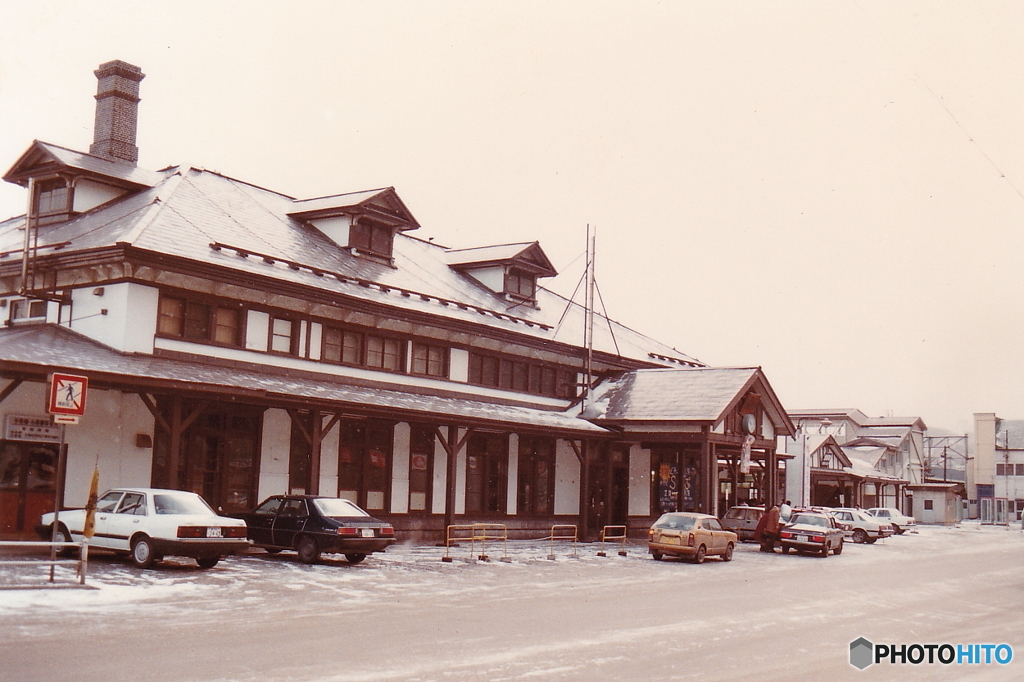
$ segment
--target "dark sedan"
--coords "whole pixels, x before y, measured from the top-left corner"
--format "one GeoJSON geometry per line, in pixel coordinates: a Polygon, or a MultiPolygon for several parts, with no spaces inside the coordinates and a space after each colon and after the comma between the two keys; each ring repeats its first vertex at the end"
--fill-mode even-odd
{"type": "Polygon", "coordinates": [[[342,553],[350,563],[359,563],[370,553],[382,551],[395,542],[394,530],[391,525],[373,517],[352,502],[341,498],[304,495],[278,495],[270,497],[250,512],[236,515],[247,523],[248,537],[256,545],[271,553],[287,550],[297,550],[299,559],[305,563],[315,563],[322,553],[342,553]]]}

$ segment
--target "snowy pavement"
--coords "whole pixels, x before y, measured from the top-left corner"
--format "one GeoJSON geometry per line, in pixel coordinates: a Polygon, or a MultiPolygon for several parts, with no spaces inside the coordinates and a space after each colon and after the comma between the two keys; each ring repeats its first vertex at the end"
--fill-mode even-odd
{"type": "MultiPolygon", "coordinates": [[[[330,556],[315,566],[300,564],[293,553],[271,555],[255,550],[202,571],[191,560],[169,560],[154,570],[138,570],[122,559],[97,555],[90,562],[89,589],[0,590],[1,670],[17,671],[17,680],[54,680],[73,668],[76,681],[109,680],[110,667],[146,663],[132,678],[171,680],[353,682],[357,680],[699,679],[711,669],[720,671],[710,679],[814,679],[792,673],[806,666],[809,675],[857,673],[852,679],[903,679],[904,672],[930,679],[1024,679],[1024,536],[1018,524],[1010,529],[967,523],[955,528],[928,527],[870,545],[847,544],[842,556],[826,558],[759,553],[755,544],[741,544],[732,563],[711,559],[701,566],[678,561],[652,561],[643,543],[631,543],[624,558],[618,545],[580,544],[554,546],[542,541],[509,541],[506,554],[501,543],[487,543],[488,562],[472,560],[480,547],[451,548],[452,562],[443,562],[444,548],[422,545],[396,545],[356,566],[330,556]],[[860,636],[885,641],[998,639],[1012,644],[1020,660],[1000,669],[933,669],[856,671],[846,660],[848,643],[860,636]],[[48,660],[46,650],[67,651],[67,659],[48,660]]],[[[65,584],[73,582],[72,568],[60,567],[65,584]]],[[[10,569],[0,568],[0,583],[12,581],[10,569]]]]}

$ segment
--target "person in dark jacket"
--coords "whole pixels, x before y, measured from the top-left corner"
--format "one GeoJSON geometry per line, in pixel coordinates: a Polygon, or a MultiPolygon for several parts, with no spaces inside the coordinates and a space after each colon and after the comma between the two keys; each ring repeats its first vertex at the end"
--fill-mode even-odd
{"type": "Polygon", "coordinates": [[[780,519],[780,511],[778,506],[774,506],[762,516],[755,531],[755,537],[760,543],[762,552],[774,552],[775,544],[779,539],[780,519]]]}

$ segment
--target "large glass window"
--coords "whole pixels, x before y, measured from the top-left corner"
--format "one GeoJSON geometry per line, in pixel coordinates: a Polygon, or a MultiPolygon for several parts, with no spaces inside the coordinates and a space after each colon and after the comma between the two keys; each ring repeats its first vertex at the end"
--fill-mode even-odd
{"type": "Polygon", "coordinates": [[[392,447],[393,425],[387,422],[369,421],[363,422],[350,421],[342,423],[339,447],[339,485],[338,496],[349,500],[368,510],[375,511],[384,511],[386,507],[392,447]]]}
{"type": "Polygon", "coordinates": [[[572,398],[575,394],[575,372],[564,368],[539,364],[513,358],[485,355],[472,352],[469,358],[469,382],[474,384],[561,398],[572,398]]]}
{"type": "Polygon", "coordinates": [[[372,335],[366,335],[366,366],[394,371],[401,371],[404,367],[404,356],[402,349],[405,343],[397,339],[372,335]]]}
{"type": "Polygon", "coordinates": [[[433,427],[422,425],[413,425],[411,434],[410,451],[409,492],[409,512],[426,512],[430,510],[431,488],[431,472],[433,468],[435,441],[435,432],[433,427]]]}
{"type": "Polygon", "coordinates": [[[45,225],[63,221],[71,218],[71,192],[63,178],[36,183],[36,202],[35,211],[38,225],[45,225]]]}
{"type": "Polygon", "coordinates": [[[489,434],[477,433],[470,437],[467,447],[466,497],[465,506],[467,514],[506,514],[508,450],[508,436],[503,434],[489,434]]]}
{"type": "Polygon", "coordinates": [[[157,331],[161,335],[234,346],[241,345],[241,310],[236,307],[230,307],[169,296],[161,296],[158,307],[157,331]]]}
{"type": "Polygon", "coordinates": [[[519,450],[518,469],[519,473],[518,490],[518,513],[526,515],[550,515],[553,509],[555,457],[554,439],[548,438],[521,436],[519,442],[519,450]]]}
{"type": "Polygon", "coordinates": [[[447,362],[448,348],[420,343],[413,343],[412,373],[436,377],[447,377],[447,362]]]}

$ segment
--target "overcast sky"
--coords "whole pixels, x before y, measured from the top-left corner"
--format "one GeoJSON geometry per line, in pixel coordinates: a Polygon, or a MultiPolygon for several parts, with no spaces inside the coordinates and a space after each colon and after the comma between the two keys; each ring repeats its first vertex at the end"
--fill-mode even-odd
{"type": "MultiPolygon", "coordinates": [[[[587,224],[597,229],[597,281],[610,316],[713,366],[762,366],[786,408],[859,408],[870,416],[921,416],[930,427],[973,433],[972,412],[993,411],[1006,418],[1024,418],[1024,4],[1018,2],[598,2],[61,2],[0,0],[0,165],[8,169],[35,138],[86,152],[92,138],[96,66],[118,58],[143,68],[138,141],[141,167],[193,164],[300,198],[393,185],[423,227],[413,234],[455,247],[538,240],[563,276],[548,285],[569,295],[580,277],[587,224]]],[[[25,212],[24,190],[5,183],[0,188],[0,218],[25,212]]]]}

